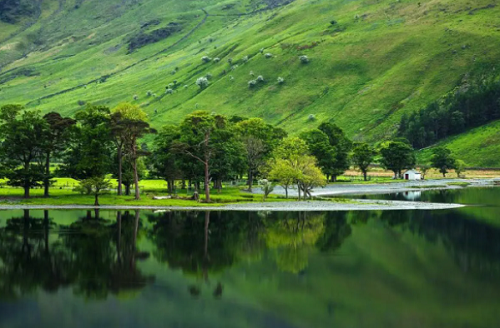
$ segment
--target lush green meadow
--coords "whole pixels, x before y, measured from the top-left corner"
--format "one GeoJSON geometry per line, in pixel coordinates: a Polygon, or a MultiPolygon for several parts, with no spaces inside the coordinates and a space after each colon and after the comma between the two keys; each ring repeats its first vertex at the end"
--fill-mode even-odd
{"type": "MultiPolygon", "coordinates": [[[[490,0],[479,0],[471,4],[464,0],[408,1],[384,1],[297,0],[286,6],[267,7],[283,1],[170,1],[151,0],[140,4],[133,2],[88,0],[76,9],[73,1],[45,0],[42,6],[42,15],[32,26],[14,37],[2,42],[15,27],[11,26],[0,33],[0,82],[0,103],[20,103],[46,112],[54,109],[66,115],[72,115],[88,102],[112,106],[124,101],[133,101],[147,112],[154,126],[179,122],[186,114],[198,109],[230,115],[259,116],[294,133],[317,126],[317,121],[332,119],[354,139],[375,142],[391,137],[403,112],[411,112],[438,98],[472,76],[492,71],[500,56],[498,17],[500,7],[490,6],[490,0]],[[135,35],[166,27],[170,23],[178,23],[181,28],[165,39],[129,53],[128,40],[135,35]],[[201,92],[195,83],[196,79],[211,73],[210,86],[201,92]],[[254,88],[248,88],[248,82],[261,74],[265,81],[254,88]],[[165,87],[175,81],[174,94],[165,94],[165,87]],[[307,55],[311,61],[307,64],[301,63],[298,55],[307,55]],[[208,64],[201,61],[202,56],[213,58],[208,64]],[[278,76],[286,80],[282,85],[277,82],[278,76]],[[233,59],[232,68],[227,61],[233,59]]],[[[484,149],[485,156],[477,157],[471,149],[481,148],[481,141],[474,137],[460,157],[468,163],[484,166],[500,165],[498,161],[491,163],[494,153],[491,147],[484,149]]]]}

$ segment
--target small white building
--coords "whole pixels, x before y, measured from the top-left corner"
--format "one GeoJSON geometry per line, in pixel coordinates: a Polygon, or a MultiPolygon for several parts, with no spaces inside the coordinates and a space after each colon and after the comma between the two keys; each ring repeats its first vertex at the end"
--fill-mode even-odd
{"type": "Polygon", "coordinates": [[[422,174],[419,172],[415,170],[408,170],[403,174],[404,180],[411,180],[413,181],[418,180],[422,180],[422,174]]]}

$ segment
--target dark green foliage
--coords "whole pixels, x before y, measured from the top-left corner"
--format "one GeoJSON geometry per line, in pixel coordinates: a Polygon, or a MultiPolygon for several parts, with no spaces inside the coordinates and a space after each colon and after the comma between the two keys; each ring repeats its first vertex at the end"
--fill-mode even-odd
{"type": "Polygon", "coordinates": [[[300,135],[300,138],[304,140],[308,147],[310,154],[317,159],[317,164],[325,174],[331,175],[333,171],[332,166],[334,165],[336,152],[333,146],[331,146],[329,138],[327,134],[322,131],[318,129],[314,129],[309,131],[305,132],[300,135]]]}
{"type": "Polygon", "coordinates": [[[448,170],[456,168],[456,159],[452,155],[451,151],[449,149],[441,147],[433,149],[433,155],[431,159],[432,168],[433,167],[439,170],[443,174],[444,178],[448,172],[448,170]]]}
{"type": "Polygon", "coordinates": [[[373,162],[376,152],[371,146],[366,143],[359,143],[354,146],[352,157],[353,164],[358,167],[363,174],[365,182],[367,180],[367,174],[369,165],[373,162]]]}
{"type": "Polygon", "coordinates": [[[48,124],[41,116],[40,112],[36,111],[23,111],[23,107],[18,105],[6,105],[0,109],[0,136],[2,143],[0,150],[0,158],[3,164],[5,177],[9,179],[8,184],[14,186],[19,186],[23,188],[25,198],[30,198],[30,189],[34,187],[40,186],[44,178],[44,170],[41,161],[43,156],[45,143],[44,138],[48,129],[48,124]]]}
{"type": "Polygon", "coordinates": [[[0,20],[11,24],[15,23],[23,17],[29,17],[35,14],[37,10],[37,1],[33,0],[0,0],[0,20]]]}
{"type": "Polygon", "coordinates": [[[325,122],[320,125],[318,129],[326,134],[328,138],[330,145],[333,149],[334,157],[333,155],[333,160],[329,166],[324,173],[328,176],[332,176],[333,181],[336,182],[337,176],[342,174],[349,168],[350,164],[349,157],[349,153],[352,148],[352,143],[347,137],[344,132],[341,128],[334,124],[329,122],[325,122]]]}
{"type": "Polygon", "coordinates": [[[390,170],[394,172],[396,178],[400,178],[402,175],[402,170],[406,169],[410,169],[415,166],[416,162],[414,151],[411,145],[403,141],[399,140],[394,140],[396,141],[391,141],[383,145],[380,151],[382,156],[381,161],[382,166],[386,169],[390,170]]]}
{"type": "Polygon", "coordinates": [[[188,176],[188,174],[182,172],[181,169],[182,165],[181,160],[181,156],[178,155],[172,147],[174,142],[180,139],[180,131],[179,127],[172,125],[167,125],[162,128],[157,135],[154,142],[154,149],[151,156],[149,157],[150,173],[153,177],[163,179],[167,181],[169,193],[173,192],[175,180],[188,176]]]}
{"type": "Polygon", "coordinates": [[[167,38],[176,32],[182,29],[179,23],[168,23],[170,24],[166,27],[151,31],[150,33],[146,33],[142,31],[137,35],[130,38],[128,42],[128,49],[130,53],[140,48],[148,45],[154,43],[158,42],[167,38]]]}
{"type": "Polygon", "coordinates": [[[112,150],[112,136],[110,126],[110,112],[109,108],[101,106],[89,106],[76,114],[77,125],[71,129],[70,146],[63,155],[64,163],[61,167],[61,174],[77,179],[85,179],[98,176],[103,176],[109,173],[113,161],[112,150]]]}
{"type": "Polygon", "coordinates": [[[455,90],[443,98],[414,113],[409,116],[405,115],[402,116],[399,129],[399,135],[406,137],[415,148],[423,148],[430,145],[444,138],[461,133],[471,128],[483,125],[494,120],[500,119],[500,81],[492,79],[485,81],[474,82],[455,90]]]}

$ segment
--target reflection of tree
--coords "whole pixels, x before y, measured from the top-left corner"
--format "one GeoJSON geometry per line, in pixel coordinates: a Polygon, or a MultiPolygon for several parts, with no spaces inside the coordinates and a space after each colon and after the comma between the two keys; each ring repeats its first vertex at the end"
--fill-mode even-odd
{"type": "Polygon", "coordinates": [[[295,213],[285,213],[276,213],[274,218],[269,217],[266,221],[266,230],[265,237],[267,246],[272,249],[276,249],[276,260],[278,265],[281,270],[294,273],[298,273],[307,267],[309,250],[317,241],[323,233],[324,229],[324,217],[320,214],[303,212],[295,213]]]}
{"type": "Polygon", "coordinates": [[[62,287],[72,286],[75,293],[90,298],[106,298],[109,293],[117,294],[121,292],[143,288],[151,278],[143,276],[137,268],[135,262],[137,252],[135,247],[139,217],[137,212],[136,217],[128,216],[123,225],[119,221],[120,231],[111,223],[100,219],[97,212],[95,218],[87,216],[78,220],[67,226],[57,226],[50,220],[47,210],[44,215],[44,219],[37,219],[29,217],[29,211],[25,211],[24,218],[13,218],[7,221],[7,225],[0,234],[0,298],[12,298],[41,288],[46,291],[55,291],[62,287]],[[59,236],[52,244],[49,240],[49,230],[58,228],[59,236]]]}
{"type": "Polygon", "coordinates": [[[473,217],[469,216],[462,211],[384,211],[381,215],[381,220],[388,223],[391,227],[398,226],[413,233],[424,237],[427,241],[434,242],[442,242],[453,255],[456,261],[464,271],[475,272],[479,274],[498,274],[500,271],[500,229],[477,220],[473,217]]]}
{"type": "MultiPolygon", "coordinates": [[[[252,243],[257,243],[256,232],[260,221],[258,217],[253,214],[250,220],[247,213],[193,212],[168,212],[161,215],[149,215],[149,221],[153,224],[153,228],[150,232],[149,236],[158,249],[154,254],[159,261],[168,263],[171,268],[180,269],[186,274],[196,276],[209,285],[209,275],[221,271],[237,262],[242,255],[250,249],[257,248],[252,243]]],[[[202,292],[199,286],[191,286],[188,291],[195,297],[202,292]]],[[[222,284],[218,283],[214,288],[214,296],[221,296],[223,289],[222,284]]]]}
{"type": "MultiPolygon", "coordinates": [[[[324,252],[329,251],[334,251],[340,248],[345,239],[351,235],[352,231],[350,224],[348,222],[348,216],[349,212],[329,212],[325,214],[325,225],[324,234],[318,240],[316,244],[319,250],[324,252]]],[[[356,216],[360,212],[356,212],[356,216]]]]}

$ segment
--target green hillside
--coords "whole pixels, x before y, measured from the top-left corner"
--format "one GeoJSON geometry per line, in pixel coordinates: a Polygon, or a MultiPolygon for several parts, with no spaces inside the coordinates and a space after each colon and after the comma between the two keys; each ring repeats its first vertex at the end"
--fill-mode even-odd
{"type": "MultiPolygon", "coordinates": [[[[500,8],[491,0],[330,0],[143,0],[45,0],[37,2],[39,10],[13,23],[0,22],[0,104],[19,103],[45,111],[56,110],[67,115],[73,114],[88,102],[113,106],[122,101],[131,101],[142,106],[155,126],[179,122],[184,115],[197,108],[230,115],[259,116],[294,133],[317,125],[320,120],[332,119],[356,140],[379,141],[393,135],[402,114],[422,107],[456,87],[469,75],[493,71],[500,57],[500,8]],[[201,91],[196,84],[197,78],[211,74],[209,87],[201,91]],[[247,83],[261,75],[265,80],[250,89],[247,83]],[[174,83],[172,95],[165,92],[170,83],[174,83]],[[309,57],[309,63],[301,63],[300,55],[309,57]],[[203,55],[212,58],[207,64],[202,61],[203,55]],[[278,77],[285,79],[283,84],[277,82],[278,77]]],[[[465,160],[472,165],[472,152],[467,150],[465,160]]]]}

